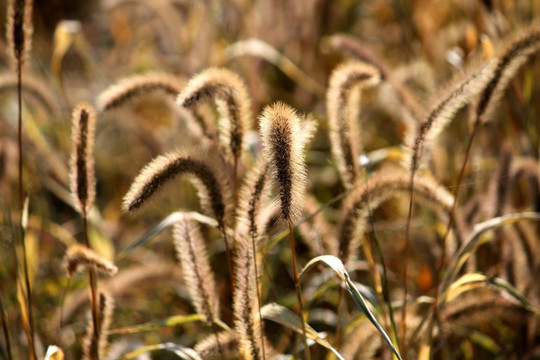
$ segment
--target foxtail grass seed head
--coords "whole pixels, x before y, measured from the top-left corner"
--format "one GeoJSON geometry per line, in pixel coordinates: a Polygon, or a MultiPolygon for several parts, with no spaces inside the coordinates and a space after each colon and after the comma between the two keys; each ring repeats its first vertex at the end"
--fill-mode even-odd
{"type": "Polygon", "coordinates": [[[240,198],[237,216],[237,237],[248,237],[258,243],[260,235],[259,212],[262,205],[266,202],[269,195],[269,188],[266,176],[268,171],[268,166],[264,160],[260,160],[253,167],[250,172],[246,175],[246,179],[240,191],[240,198]]]}
{"type": "Polygon", "coordinates": [[[476,108],[476,121],[481,121],[490,116],[496,104],[502,95],[504,90],[521,65],[525,63],[530,55],[538,51],[540,44],[540,25],[533,25],[516,36],[514,40],[510,42],[503,53],[499,56],[493,76],[484,88],[482,92],[476,108]]]}
{"type": "MultiPolygon", "coordinates": [[[[398,173],[390,175],[374,175],[369,182],[354,190],[345,206],[344,213],[339,229],[339,256],[345,263],[356,259],[357,250],[365,230],[366,222],[370,211],[373,212],[378,208],[380,204],[394,196],[408,194],[410,190],[410,175],[403,173],[398,173]]],[[[453,197],[446,189],[430,179],[421,176],[417,176],[414,182],[414,188],[415,200],[421,203],[431,209],[445,213],[451,210],[453,201],[453,197]]]]}
{"type": "Polygon", "coordinates": [[[111,276],[117,273],[118,269],[115,265],[85,246],[78,244],[76,244],[69,247],[65,256],[65,267],[70,277],[83,267],[92,268],[105,275],[111,276]]]}
{"type": "Polygon", "coordinates": [[[186,87],[179,95],[176,102],[181,106],[190,109],[195,108],[198,104],[212,100],[216,102],[220,116],[219,120],[220,134],[220,138],[222,142],[234,158],[239,158],[243,147],[243,141],[244,133],[250,128],[251,110],[251,101],[244,83],[242,79],[235,73],[229,70],[221,68],[210,68],[202,72],[191,79],[186,87]]]}
{"type": "Polygon", "coordinates": [[[86,103],[81,103],[75,107],[72,117],[72,151],[70,165],[70,186],[76,207],[81,214],[86,214],[93,204],[95,197],[95,181],[93,151],[94,143],[96,119],[95,113],[92,107],[86,103]]]}
{"type": "Polygon", "coordinates": [[[365,88],[372,87],[378,84],[380,80],[380,72],[374,67],[368,64],[360,62],[351,62],[340,65],[331,75],[329,89],[327,93],[327,100],[328,114],[332,152],[337,163],[342,180],[346,188],[353,187],[359,176],[360,168],[358,160],[361,151],[360,142],[360,132],[358,123],[360,104],[360,91],[365,88]]]}
{"type": "Polygon", "coordinates": [[[262,143],[264,156],[269,166],[272,181],[277,187],[282,220],[292,221],[300,214],[306,182],[306,173],[304,156],[303,152],[306,139],[301,135],[300,119],[293,108],[280,102],[265,107],[260,117],[260,129],[262,137],[262,143]]]}
{"type": "MultiPolygon", "coordinates": [[[[262,325],[259,319],[257,303],[257,279],[255,278],[254,265],[255,260],[253,254],[251,243],[247,238],[239,239],[238,253],[235,259],[236,278],[235,289],[233,299],[233,308],[235,319],[235,327],[239,340],[239,352],[242,359],[263,359],[263,354],[261,340],[262,325]]],[[[257,273],[261,273],[260,268],[257,273]]],[[[260,260],[257,264],[259,266],[260,260]]]]}
{"type": "Polygon", "coordinates": [[[171,97],[176,97],[180,92],[182,88],[182,82],[171,74],[161,74],[157,73],[153,74],[137,75],[122,79],[117,83],[104,90],[98,97],[97,104],[97,108],[99,112],[104,112],[113,110],[120,107],[134,99],[147,94],[151,92],[160,91],[171,97]]]}
{"type": "Polygon", "coordinates": [[[219,360],[224,356],[227,358],[237,358],[239,345],[238,339],[235,332],[228,331],[219,333],[217,337],[213,335],[209,335],[205,338],[195,345],[194,349],[200,356],[203,360],[219,360]],[[224,355],[219,351],[223,350],[224,355]]]}
{"type": "Polygon", "coordinates": [[[97,335],[94,330],[94,326],[91,319],[87,328],[87,333],[84,340],[83,353],[83,360],[97,360],[102,359],[105,354],[106,349],[108,345],[108,337],[107,332],[110,326],[114,306],[114,302],[111,296],[103,292],[100,292],[98,302],[99,306],[98,315],[98,328],[97,335]]]}
{"type": "Polygon", "coordinates": [[[497,61],[493,59],[488,61],[470,75],[465,75],[457,78],[438,98],[429,112],[426,118],[417,128],[415,133],[409,133],[407,137],[406,141],[410,148],[410,156],[404,157],[410,161],[409,166],[413,171],[419,168],[425,157],[424,154],[429,154],[434,141],[449,123],[460,109],[471,102],[478,93],[484,89],[487,83],[493,78],[497,64],[497,61]]]}
{"type": "Polygon", "coordinates": [[[7,32],[6,36],[9,50],[12,60],[13,68],[17,68],[23,65],[25,61],[25,59],[31,48],[33,28],[32,21],[32,16],[33,0],[8,0],[7,21],[7,32]]]}
{"type": "Polygon", "coordinates": [[[219,317],[219,300],[213,274],[209,262],[202,236],[196,224],[185,215],[174,226],[173,234],[174,236],[174,243],[178,259],[182,267],[187,289],[197,312],[205,316],[207,324],[212,325],[219,317]]]}
{"type": "Polygon", "coordinates": [[[189,175],[191,180],[197,189],[200,200],[203,206],[209,210],[217,220],[219,228],[224,230],[225,224],[225,207],[223,196],[222,188],[212,169],[204,162],[186,154],[180,150],[176,150],[163,155],[159,156],[146,165],[135,179],[123,200],[122,210],[127,213],[132,213],[142,208],[170,181],[181,175],[189,175]]]}

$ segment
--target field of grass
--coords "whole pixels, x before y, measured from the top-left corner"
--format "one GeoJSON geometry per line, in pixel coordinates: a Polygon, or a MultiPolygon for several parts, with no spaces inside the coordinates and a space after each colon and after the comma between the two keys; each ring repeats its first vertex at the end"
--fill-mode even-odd
{"type": "Polygon", "coordinates": [[[0,274],[0,359],[348,359],[540,359],[540,20],[540,1],[335,0],[200,0],[132,0],[52,1],[0,0],[0,18],[5,20],[6,35],[0,42],[0,274]]]}

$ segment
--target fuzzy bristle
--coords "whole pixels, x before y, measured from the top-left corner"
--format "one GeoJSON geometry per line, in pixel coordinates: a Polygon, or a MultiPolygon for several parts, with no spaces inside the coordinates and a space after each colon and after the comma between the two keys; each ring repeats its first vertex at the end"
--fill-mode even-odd
{"type": "Polygon", "coordinates": [[[235,332],[222,332],[217,335],[219,336],[210,335],[195,345],[194,350],[205,360],[212,360],[223,359],[223,355],[227,358],[234,358],[238,357],[238,348],[239,344],[235,332]],[[220,348],[223,350],[224,354],[220,353],[220,348]]]}
{"type": "Polygon", "coordinates": [[[417,128],[415,133],[409,133],[406,143],[410,148],[410,155],[405,158],[411,162],[407,165],[414,171],[419,168],[423,161],[424,155],[429,153],[434,141],[461,108],[473,101],[475,96],[480,92],[493,77],[497,64],[496,60],[490,60],[469,76],[465,75],[454,80],[453,84],[448,87],[450,90],[445,91],[437,100],[425,119],[417,128]]]}
{"type": "Polygon", "coordinates": [[[96,338],[96,335],[93,323],[90,321],[87,328],[87,333],[84,340],[83,353],[83,360],[97,360],[102,359],[105,354],[106,349],[108,345],[107,332],[111,323],[113,308],[114,310],[114,302],[111,296],[103,292],[100,292],[99,297],[98,335],[96,338]]]}
{"type": "MultiPolygon", "coordinates": [[[[394,196],[407,194],[410,189],[410,177],[405,174],[400,173],[391,175],[377,175],[372,178],[365,184],[358,188],[351,194],[348,202],[345,208],[343,217],[339,229],[339,256],[345,263],[356,259],[356,253],[365,229],[367,218],[369,211],[374,211],[381,203],[394,196]]],[[[453,202],[453,198],[451,194],[447,192],[445,188],[426,178],[418,176],[415,180],[413,189],[416,201],[420,201],[425,205],[434,210],[446,213],[450,210],[453,202]]],[[[460,214],[456,212],[456,227],[461,226],[460,214]]]]}
{"type": "Polygon", "coordinates": [[[235,159],[240,157],[243,146],[244,133],[250,128],[251,112],[251,102],[245,84],[237,74],[226,69],[218,68],[211,68],[202,72],[191,79],[186,87],[179,95],[176,102],[181,106],[189,109],[193,109],[201,103],[214,100],[218,108],[220,115],[219,121],[221,140],[225,147],[235,159]]]}
{"type": "Polygon", "coordinates": [[[82,266],[92,268],[103,274],[110,276],[114,275],[119,270],[116,266],[87,247],[79,244],[74,244],[68,248],[65,258],[65,267],[69,276],[71,276],[79,270],[82,266]]]}
{"type": "Polygon", "coordinates": [[[97,105],[98,111],[103,112],[110,111],[118,108],[130,101],[136,98],[155,91],[160,91],[172,97],[176,97],[180,92],[182,88],[182,82],[171,74],[147,74],[132,76],[121,80],[117,83],[107,88],[98,96],[97,105]]]}
{"type": "Polygon", "coordinates": [[[75,109],[72,116],[72,150],[70,166],[70,186],[76,207],[81,214],[86,214],[93,204],[95,197],[95,182],[93,153],[96,119],[94,109],[88,103],[80,103],[75,109]]]}
{"type": "Polygon", "coordinates": [[[359,126],[360,90],[378,85],[380,78],[380,72],[373,66],[360,62],[351,62],[339,66],[332,74],[326,100],[332,148],[332,152],[337,163],[341,178],[346,188],[350,188],[354,186],[359,177],[360,167],[358,161],[361,150],[360,131],[359,126]]]}
{"type": "Polygon", "coordinates": [[[33,0],[8,0],[7,21],[7,32],[6,36],[14,68],[18,68],[24,63],[25,59],[31,48],[33,28],[32,21],[32,16],[33,0]]]}
{"type": "Polygon", "coordinates": [[[185,215],[174,226],[173,234],[174,236],[174,243],[178,259],[182,267],[187,289],[193,302],[195,308],[198,313],[204,315],[208,324],[212,325],[215,321],[219,319],[219,300],[213,275],[208,259],[202,236],[196,224],[185,215]]]}
{"type": "MultiPolygon", "coordinates": [[[[262,327],[259,317],[257,305],[257,288],[258,284],[255,275],[254,268],[255,264],[251,244],[246,238],[239,241],[238,252],[235,259],[236,267],[236,281],[233,302],[233,307],[235,318],[236,331],[239,339],[239,352],[242,358],[249,359],[263,359],[263,355],[261,339],[262,327]]],[[[260,268],[257,273],[261,273],[260,268]]]]}
{"type": "Polygon", "coordinates": [[[279,190],[279,200],[282,218],[286,221],[292,220],[300,214],[302,201],[306,180],[306,171],[303,151],[306,139],[301,135],[300,119],[293,108],[285,104],[278,102],[265,108],[260,117],[260,127],[264,156],[269,165],[272,180],[277,186],[279,190]]]}
{"type": "Polygon", "coordinates": [[[529,56],[536,52],[540,47],[540,25],[534,25],[524,31],[513,40],[509,44],[504,52],[499,56],[493,76],[483,90],[476,108],[475,117],[478,122],[484,121],[493,111],[494,106],[498,101],[509,82],[522,64],[526,62],[529,56]]]}
{"type": "Polygon", "coordinates": [[[149,202],[164,185],[180,175],[190,175],[190,179],[194,184],[198,190],[199,197],[203,206],[209,209],[215,217],[221,229],[224,229],[225,206],[221,186],[215,175],[213,170],[204,162],[191,156],[186,155],[181,151],[177,150],[163,155],[159,156],[146,165],[135,179],[128,192],[124,197],[122,210],[125,212],[133,212],[141,208],[149,202]]]}

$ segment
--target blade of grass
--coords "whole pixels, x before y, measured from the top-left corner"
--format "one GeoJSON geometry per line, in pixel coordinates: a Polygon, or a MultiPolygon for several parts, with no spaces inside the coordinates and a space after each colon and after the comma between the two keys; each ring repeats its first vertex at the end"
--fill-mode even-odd
{"type": "MultiPolygon", "coordinates": [[[[278,304],[274,303],[271,303],[264,306],[261,310],[263,318],[273,321],[286,327],[300,334],[303,332],[301,324],[297,314],[278,304]]],[[[340,353],[332,347],[323,337],[308,324],[305,324],[306,336],[320,345],[332,352],[339,360],[344,360],[340,353]]]]}
{"type": "Polygon", "coordinates": [[[198,355],[196,351],[188,347],[168,342],[155,345],[144,346],[121,357],[120,360],[126,360],[133,359],[142,354],[159,350],[166,350],[172,353],[181,359],[186,360],[202,360],[202,358],[198,355]]]}
{"type": "Polygon", "coordinates": [[[401,360],[401,357],[398,351],[388,336],[367,305],[364,297],[351,279],[343,264],[339,258],[331,255],[324,255],[311,259],[305,266],[300,275],[300,278],[312,267],[320,263],[324,264],[332,269],[345,284],[348,290],[356,304],[362,312],[378,330],[397,358],[401,360]]]}
{"type": "Polygon", "coordinates": [[[162,328],[166,328],[193,322],[200,321],[204,321],[204,316],[199,314],[193,314],[189,315],[177,315],[171,316],[161,320],[148,322],[146,323],[115,329],[108,330],[108,335],[119,334],[123,335],[152,331],[157,330],[162,328]]]}

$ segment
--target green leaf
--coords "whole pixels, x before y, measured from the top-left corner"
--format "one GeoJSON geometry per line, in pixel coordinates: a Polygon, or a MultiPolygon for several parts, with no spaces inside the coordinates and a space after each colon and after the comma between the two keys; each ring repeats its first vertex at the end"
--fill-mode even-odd
{"type": "Polygon", "coordinates": [[[339,258],[331,255],[321,255],[309,261],[301,272],[299,277],[301,277],[312,267],[319,263],[323,263],[332,269],[345,284],[353,299],[359,308],[381,334],[396,356],[401,360],[401,357],[389,337],[374,316],[367,305],[365,298],[351,279],[342,262],[339,258]]]}
{"type": "MultiPolygon", "coordinates": [[[[263,318],[273,321],[291,329],[297,333],[302,334],[302,325],[298,316],[298,315],[286,308],[276,303],[270,303],[261,308],[261,314],[263,318]]],[[[340,353],[332,347],[319,333],[306,323],[305,325],[306,329],[306,336],[332,352],[339,360],[344,360],[340,353]]]]}
{"type": "Polygon", "coordinates": [[[203,360],[196,351],[190,348],[180,345],[169,342],[155,345],[145,346],[138,349],[122,356],[119,360],[127,360],[132,359],[142,354],[158,350],[166,350],[171,352],[176,355],[181,359],[188,360],[203,360]]]}

